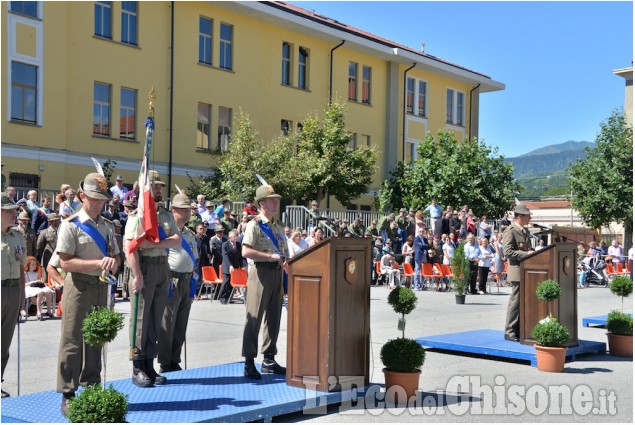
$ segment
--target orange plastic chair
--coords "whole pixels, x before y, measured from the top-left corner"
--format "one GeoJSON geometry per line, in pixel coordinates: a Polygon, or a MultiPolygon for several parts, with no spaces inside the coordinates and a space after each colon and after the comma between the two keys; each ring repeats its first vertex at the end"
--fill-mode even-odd
{"type": "Polygon", "coordinates": [[[442,264],[438,263],[434,263],[433,266],[433,272],[437,277],[439,281],[439,285],[442,283],[446,284],[445,285],[445,291],[449,291],[449,286],[447,282],[446,283],[444,277],[448,277],[443,270],[442,264]]]}
{"type": "Polygon", "coordinates": [[[616,273],[620,275],[626,275],[626,273],[624,269],[624,265],[620,262],[621,263],[617,263],[617,268],[616,273]]]}
{"type": "Polygon", "coordinates": [[[232,290],[229,297],[229,301],[231,301],[234,294],[237,288],[243,288],[243,305],[246,301],[247,277],[248,277],[247,272],[243,269],[235,269],[231,272],[230,279],[230,283],[232,290]]]}
{"type": "Polygon", "coordinates": [[[434,274],[433,268],[433,264],[429,263],[422,263],[421,268],[421,274],[424,278],[424,285],[425,283],[426,279],[428,283],[432,283],[435,279],[438,279],[443,276],[435,273],[434,274]]]}
{"type": "Polygon", "coordinates": [[[409,263],[405,262],[403,263],[403,267],[404,273],[403,271],[403,276],[407,277],[411,277],[415,275],[413,268],[409,263]]]}
{"type": "Polygon", "coordinates": [[[380,261],[376,261],[375,264],[375,270],[377,278],[376,281],[376,286],[378,286],[381,284],[383,285],[383,281],[385,280],[385,276],[381,271],[381,263],[380,261]]]}
{"type": "MultiPolygon", "coordinates": [[[[218,278],[216,271],[213,266],[203,266],[202,269],[202,282],[201,286],[197,295],[197,299],[200,299],[202,290],[206,285],[209,290],[214,286],[214,290],[211,293],[211,300],[213,303],[214,296],[217,292],[219,287],[218,285],[222,284],[222,280],[218,278]]],[[[210,295],[210,292],[206,290],[206,296],[210,295]]]]}
{"type": "Polygon", "coordinates": [[[613,266],[612,262],[607,262],[606,265],[606,269],[607,273],[609,276],[610,277],[618,275],[619,273],[616,272],[613,266]]]}
{"type": "Polygon", "coordinates": [[[403,265],[403,270],[402,277],[403,277],[407,280],[415,276],[415,273],[411,264],[404,262],[403,265]]]}
{"type": "Polygon", "coordinates": [[[450,267],[450,265],[444,264],[441,265],[442,271],[445,277],[452,278],[454,277],[454,275],[450,267]]]}

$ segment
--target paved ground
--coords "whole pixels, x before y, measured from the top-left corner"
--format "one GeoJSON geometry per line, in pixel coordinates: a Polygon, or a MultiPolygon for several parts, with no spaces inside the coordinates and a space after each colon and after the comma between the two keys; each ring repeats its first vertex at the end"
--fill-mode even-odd
{"type": "MultiPolygon", "coordinates": [[[[388,409],[372,396],[352,407],[340,406],[313,414],[308,412],[276,418],[282,422],[312,421],[317,422],[587,422],[612,422],[633,423],[633,360],[603,355],[589,355],[567,364],[563,374],[552,374],[541,372],[525,363],[428,351],[420,382],[420,388],[425,407],[420,405],[407,409],[388,409]],[[560,391],[571,391],[572,397],[564,396],[559,404],[548,397],[549,386],[561,386],[560,391]],[[470,379],[472,384],[458,387],[457,382],[470,379]]],[[[494,287],[492,295],[469,296],[465,305],[455,305],[453,293],[418,292],[419,306],[407,317],[406,336],[415,337],[479,329],[502,329],[510,288],[502,288],[499,294],[494,287]]],[[[187,368],[193,368],[239,361],[245,310],[242,304],[222,305],[216,301],[203,300],[194,302],[189,324],[187,348],[187,368]]],[[[20,327],[20,389],[23,394],[55,389],[60,320],[39,322],[33,317],[20,327]]],[[[371,383],[384,384],[379,352],[384,342],[401,334],[396,328],[398,316],[386,302],[388,290],[381,287],[371,289],[371,383]]],[[[578,300],[579,322],[584,317],[606,314],[612,309],[620,307],[620,299],[605,288],[579,289],[578,300]]],[[[128,359],[128,323],[109,346],[107,380],[130,378],[131,365],[128,359]]],[[[17,395],[18,339],[16,333],[2,389],[17,395]]],[[[605,329],[579,327],[579,339],[606,342],[605,329]]],[[[284,311],[278,359],[286,364],[286,311],[284,311]]],[[[130,305],[127,301],[118,301],[115,308],[129,318],[130,305]]],[[[632,297],[624,303],[628,313],[633,311],[632,297]]]]}

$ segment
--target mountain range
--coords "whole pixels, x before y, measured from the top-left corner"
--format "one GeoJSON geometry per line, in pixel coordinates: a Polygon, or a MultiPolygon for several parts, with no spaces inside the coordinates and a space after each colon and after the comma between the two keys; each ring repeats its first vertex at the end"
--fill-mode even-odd
{"type": "Polygon", "coordinates": [[[583,141],[568,141],[563,143],[551,145],[537,149],[517,157],[505,158],[505,161],[511,163],[514,167],[514,177],[526,188],[519,196],[524,197],[536,197],[548,195],[568,194],[565,170],[571,162],[575,162],[578,158],[585,159],[584,149],[589,146],[593,147],[595,143],[583,141]]]}
{"type": "Polygon", "coordinates": [[[559,144],[551,145],[537,149],[517,157],[504,159],[515,167],[514,177],[519,178],[533,176],[547,172],[558,172],[555,174],[562,174],[565,168],[572,162],[579,158],[585,158],[584,148],[595,145],[594,143],[583,141],[579,142],[573,141],[569,141],[559,144]]]}

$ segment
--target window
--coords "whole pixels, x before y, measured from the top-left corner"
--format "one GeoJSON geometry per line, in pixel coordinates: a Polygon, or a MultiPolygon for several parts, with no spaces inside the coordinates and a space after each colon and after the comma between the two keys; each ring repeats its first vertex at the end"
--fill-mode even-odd
{"type": "Polygon", "coordinates": [[[303,89],[308,89],[307,74],[307,69],[308,59],[309,55],[307,50],[301,46],[299,49],[298,78],[298,88],[303,89]]]}
{"type": "Polygon", "coordinates": [[[415,79],[413,78],[408,78],[407,80],[406,97],[406,113],[411,114],[415,113],[414,112],[414,99],[415,83],[415,79]]]}
{"type": "Polygon", "coordinates": [[[197,149],[209,150],[211,149],[210,142],[211,110],[211,105],[203,103],[198,103],[198,114],[197,137],[197,149]]]}
{"type": "Polygon", "coordinates": [[[96,1],[95,4],[95,13],[94,17],[95,21],[94,26],[95,24],[95,35],[103,38],[112,39],[111,24],[112,19],[111,15],[112,11],[112,2],[108,1],[96,1]]]}
{"type": "Polygon", "coordinates": [[[360,146],[364,146],[369,147],[371,146],[371,137],[372,136],[363,134],[361,135],[360,146]]]}
{"type": "Polygon", "coordinates": [[[37,123],[37,67],[19,62],[11,62],[11,120],[35,124],[37,123]]]}
{"type": "Polygon", "coordinates": [[[293,125],[292,121],[283,119],[281,121],[281,135],[284,136],[288,136],[291,132],[293,125]]]}
{"type": "Polygon", "coordinates": [[[120,138],[126,139],[135,140],[136,136],[136,98],[137,90],[121,87],[120,112],[120,138]]]}
{"type": "Polygon", "coordinates": [[[39,175],[35,174],[17,173],[10,173],[9,178],[9,185],[16,187],[34,189],[38,189],[40,185],[40,179],[39,175]]]}
{"type": "Polygon", "coordinates": [[[361,103],[369,105],[371,102],[371,81],[372,71],[370,67],[364,65],[362,75],[362,96],[361,103]]]}
{"type": "Polygon", "coordinates": [[[418,81],[418,90],[417,97],[418,101],[417,106],[417,115],[423,117],[427,116],[426,107],[427,83],[423,81],[418,81]]]}
{"type": "Polygon", "coordinates": [[[464,94],[460,92],[457,92],[456,113],[456,122],[455,120],[456,125],[464,126],[464,94]]]}
{"type": "Polygon", "coordinates": [[[357,63],[349,62],[349,69],[348,92],[348,99],[350,100],[357,101],[357,73],[358,65],[357,63]]]}
{"type": "Polygon", "coordinates": [[[111,89],[111,85],[102,83],[94,82],[94,101],[93,124],[93,134],[97,135],[110,136],[110,109],[111,89]]]}
{"type": "Polygon", "coordinates": [[[283,42],[282,47],[282,61],[281,80],[281,84],[286,85],[290,85],[291,83],[290,68],[291,70],[291,46],[288,42],[283,42]]]}
{"type": "Polygon", "coordinates": [[[218,138],[218,148],[221,150],[227,150],[231,136],[231,121],[232,111],[230,108],[220,107],[219,108],[218,138]]]}
{"type": "Polygon", "coordinates": [[[405,160],[404,162],[408,163],[413,161],[416,157],[416,143],[414,143],[410,141],[406,141],[405,148],[405,160]]]}
{"type": "Polygon", "coordinates": [[[121,42],[132,45],[137,45],[137,1],[122,1],[121,42]]]}
{"type": "Polygon", "coordinates": [[[212,28],[213,22],[210,18],[200,17],[199,20],[199,63],[210,65],[212,64],[212,28]]]}
{"type": "Polygon", "coordinates": [[[31,17],[36,18],[38,17],[37,12],[37,1],[11,1],[10,10],[12,12],[31,17]]]}
{"type": "Polygon", "coordinates": [[[232,46],[233,30],[233,26],[225,23],[221,23],[220,30],[220,68],[229,70],[233,70],[232,63],[232,46]]]}
{"type": "Polygon", "coordinates": [[[348,150],[351,151],[357,148],[357,133],[351,133],[350,136],[348,146],[348,150]]]}
{"type": "Polygon", "coordinates": [[[459,92],[452,89],[447,89],[446,106],[446,123],[464,127],[465,123],[464,116],[465,118],[465,95],[463,92],[459,92]]]}
{"type": "Polygon", "coordinates": [[[446,123],[450,123],[449,124],[453,123],[454,98],[454,90],[448,89],[447,88],[446,103],[446,123]]]}

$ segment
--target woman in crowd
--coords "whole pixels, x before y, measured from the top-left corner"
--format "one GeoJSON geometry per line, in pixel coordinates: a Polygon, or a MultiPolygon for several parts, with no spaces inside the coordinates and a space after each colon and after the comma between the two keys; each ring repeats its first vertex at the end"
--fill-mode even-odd
{"type": "Polygon", "coordinates": [[[324,235],[322,229],[318,227],[318,228],[315,229],[314,236],[309,242],[309,247],[311,247],[322,241],[324,235]]]}
{"type": "Polygon", "coordinates": [[[292,258],[296,255],[303,251],[301,244],[302,237],[301,232],[297,231],[292,232],[291,238],[287,242],[288,244],[289,258],[292,258]]]}
{"type": "Polygon", "coordinates": [[[493,246],[495,253],[493,261],[493,274],[496,280],[496,284],[499,288],[503,286],[502,279],[502,275],[504,272],[504,266],[505,258],[503,249],[502,238],[502,234],[497,234],[496,238],[492,238],[492,242],[491,245],[493,246]]]}
{"type": "MultiPolygon", "coordinates": [[[[52,300],[55,290],[48,287],[42,282],[42,270],[40,265],[36,258],[30,255],[27,259],[27,263],[24,267],[26,280],[25,289],[25,298],[35,302],[37,310],[37,319],[41,321],[44,320],[41,310],[42,302],[45,301],[47,306],[47,314],[50,318],[54,318],[52,300]]],[[[22,310],[22,316],[25,320],[27,316],[26,310],[22,310]]]]}
{"type": "Polygon", "coordinates": [[[443,235],[447,237],[445,238],[443,246],[442,245],[443,251],[443,264],[447,265],[451,265],[452,264],[452,260],[456,246],[456,245],[451,237],[445,235],[443,235]]]}
{"type": "Polygon", "coordinates": [[[479,291],[483,294],[487,294],[487,287],[486,285],[489,272],[492,265],[492,261],[495,255],[491,252],[488,238],[484,237],[480,239],[480,250],[481,254],[479,258],[478,265],[478,285],[479,291]]]}
{"type": "Polygon", "coordinates": [[[75,201],[76,193],[73,189],[68,189],[65,193],[65,197],[66,197],[65,201],[60,204],[59,211],[59,215],[64,219],[75,213],[79,208],[81,204],[79,202],[75,201]]]}
{"type": "Polygon", "coordinates": [[[414,264],[413,255],[414,257],[414,249],[413,247],[414,237],[411,235],[406,238],[406,240],[402,248],[402,252],[404,260],[403,261],[408,263],[412,265],[414,264]]]}

